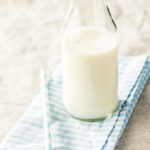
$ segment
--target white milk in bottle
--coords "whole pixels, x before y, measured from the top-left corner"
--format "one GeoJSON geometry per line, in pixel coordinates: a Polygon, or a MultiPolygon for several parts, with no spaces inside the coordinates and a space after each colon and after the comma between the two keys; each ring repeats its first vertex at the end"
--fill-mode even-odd
{"type": "Polygon", "coordinates": [[[118,100],[117,97],[118,61],[118,43],[116,37],[113,33],[109,32],[102,28],[92,27],[82,27],[65,34],[62,42],[63,48],[62,54],[63,64],[63,102],[66,109],[71,115],[80,119],[96,119],[106,117],[110,114],[116,109],[118,100]]]}

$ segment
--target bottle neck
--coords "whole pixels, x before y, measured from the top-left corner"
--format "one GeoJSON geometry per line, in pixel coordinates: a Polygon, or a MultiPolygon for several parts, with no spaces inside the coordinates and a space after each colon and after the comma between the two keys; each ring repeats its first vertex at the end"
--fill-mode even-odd
{"type": "Polygon", "coordinates": [[[81,23],[86,26],[86,25],[89,26],[95,26],[99,24],[104,24],[104,5],[103,0],[81,0],[83,1],[79,0],[74,0],[74,11],[76,11],[76,12],[80,18],[81,23]]]}
{"type": "Polygon", "coordinates": [[[70,0],[70,6],[64,22],[64,23],[62,27],[61,33],[62,35],[66,28],[70,27],[70,29],[73,28],[77,27],[92,26],[103,28],[105,28],[110,31],[112,32],[116,32],[115,26],[111,16],[110,11],[108,11],[108,8],[104,0],[70,0]]]}

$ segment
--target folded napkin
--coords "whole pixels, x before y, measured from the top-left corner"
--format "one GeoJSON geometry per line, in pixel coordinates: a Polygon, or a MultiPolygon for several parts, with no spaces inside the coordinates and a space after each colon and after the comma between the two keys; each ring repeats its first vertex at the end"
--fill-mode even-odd
{"type": "MultiPolygon", "coordinates": [[[[103,121],[95,122],[85,122],[77,120],[69,116],[65,111],[62,102],[62,84],[61,67],[58,69],[48,84],[49,94],[49,104],[51,108],[50,112],[51,116],[51,141],[53,149],[76,150],[113,150],[119,139],[131,115],[133,110],[144,87],[144,86],[150,75],[150,64],[148,61],[148,56],[143,55],[136,57],[131,58],[123,57],[119,57],[119,79],[118,88],[119,110],[110,118],[103,121]]],[[[43,116],[42,101],[42,93],[40,93],[36,100],[8,135],[5,139],[0,146],[0,150],[23,150],[27,149],[32,150],[44,150],[44,139],[43,116]]]]}

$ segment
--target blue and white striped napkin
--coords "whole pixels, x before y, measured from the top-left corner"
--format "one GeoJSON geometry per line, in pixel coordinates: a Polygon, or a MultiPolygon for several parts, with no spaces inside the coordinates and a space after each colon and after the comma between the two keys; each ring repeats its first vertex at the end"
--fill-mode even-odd
{"type": "MultiPolygon", "coordinates": [[[[52,79],[48,82],[49,96],[49,104],[51,108],[50,112],[52,121],[51,126],[51,143],[53,149],[70,150],[113,150],[119,139],[131,115],[133,110],[144,87],[144,86],[150,75],[150,64],[148,61],[148,56],[144,55],[132,58],[122,57],[119,58],[119,91],[118,95],[120,107],[118,111],[110,118],[106,120],[97,122],[85,122],[77,120],[69,116],[65,111],[62,102],[62,84],[61,67],[57,70],[52,79]]],[[[43,116],[42,101],[42,94],[40,94],[35,101],[24,115],[9,134],[5,139],[0,146],[0,150],[23,150],[27,149],[32,150],[44,150],[44,139],[43,116]]]]}

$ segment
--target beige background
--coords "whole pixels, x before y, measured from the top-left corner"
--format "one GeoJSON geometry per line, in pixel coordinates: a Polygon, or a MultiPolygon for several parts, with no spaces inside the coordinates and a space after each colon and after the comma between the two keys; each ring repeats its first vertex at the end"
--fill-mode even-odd
{"type": "MultiPolygon", "coordinates": [[[[20,118],[27,108],[32,102],[40,89],[40,84],[39,71],[42,66],[48,66],[50,75],[55,69],[60,60],[60,52],[59,29],[67,9],[69,0],[4,0],[0,0],[0,142],[16,122],[20,118]]],[[[122,55],[133,56],[145,53],[150,54],[150,4],[149,0],[112,0],[110,7],[113,15],[118,26],[118,31],[120,35],[120,54],[122,55]]],[[[116,150],[150,150],[150,81],[149,81],[143,92],[123,135],[117,146],[116,150]]]]}

